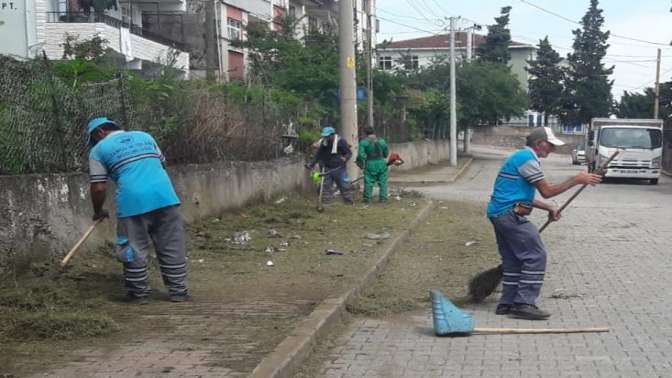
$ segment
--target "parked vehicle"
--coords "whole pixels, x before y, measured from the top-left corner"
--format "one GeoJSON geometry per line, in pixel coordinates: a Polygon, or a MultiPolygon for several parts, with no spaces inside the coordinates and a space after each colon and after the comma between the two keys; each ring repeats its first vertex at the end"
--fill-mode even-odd
{"type": "Polygon", "coordinates": [[[571,153],[572,161],[572,165],[577,165],[582,164],[586,162],[585,153],[585,143],[580,143],[575,146],[571,153]]]}
{"type": "Polygon", "coordinates": [[[663,121],[656,119],[620,119],[596,118],[591,121],[591,125],[587,135],[586,143],[587,147],[585,156],[590,170],[594,170],[610,157],[615,151],[620,150],[619,154],[607,167],[605,177],[646,179],[653,185],[657,184],[661,172],[663,135],[662,133],[663,121]]]}

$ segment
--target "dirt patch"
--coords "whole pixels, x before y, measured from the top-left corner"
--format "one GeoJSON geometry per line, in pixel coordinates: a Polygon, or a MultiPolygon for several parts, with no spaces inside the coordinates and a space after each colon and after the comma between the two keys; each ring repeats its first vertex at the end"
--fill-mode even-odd
{"type": "Polygon", "coordinates": [[[363,292],[359,298],[347,307],[352,314],[374,317],[381,317],[427,307],[430,301],[428,291],[433,288],[439,288],[454,301],[461,304],[465,299],[467,282],[477,272],[497,265],[499,259],[491,226],[484,214],[484,205],[460,202],[444,202],[437,205],[430,216],[412,235],[399,251],[392,258],[386,270],[375,284],[363,292]]]}
{"type": "MultiPolygon", "coordinates": [[[[149,306],[132,306],[118,302],[123,295],[120,265],[112,258],[110,248],[80,253],[65,274],[56,274],[53,266],[36,266],[26,275],[1,284],[0,291],[0,309],[8,325],[2,331],[3,342],[0,348],[0,374],[26,375],[30,373],[48,371],[63,376],[74,373],[68,369],[69,363],[79,361],[77,374],[85,374],[88,364],[92,375],[109,356],[124,356],[127,349],[137,350],[138,345],[152,345],[152,352],[171,354],[180,351],[202,352],[209,357],[194,362],[210,368],[223,367],[235,372],[248,373],[323,299],[341,294],[375,262],[389,240],[369,240],[367,234],[396,236],[411,223],[426,202],[411,192],[384,205],[348,206],[338,202],[327,206],[324,213],[315,212],[315,199],[291,196],[262,205],[223,214],[188,226],[189,287],[195,300],[192,304],[176,305],[167,302],[155,260],[151,262],[151,282],[156,291],[149,306]],[[74,323],[81,325],[81,329],[73,328],[74,323]]],[[[137,361],[137,372],[142,371],[143,361],[137,361]]]]}

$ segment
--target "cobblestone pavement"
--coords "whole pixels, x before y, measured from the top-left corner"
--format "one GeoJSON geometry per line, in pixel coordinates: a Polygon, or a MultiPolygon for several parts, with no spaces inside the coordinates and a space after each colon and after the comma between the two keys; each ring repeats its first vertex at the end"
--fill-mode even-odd
{"type": "MultiPolygon", "coordinates": [[[[222,303],[201,301],[184,306],[176,305],[165,307],[163,311],[149,311],[141,316],[143,321],[150,320],[151,325],[150,336],[145,335],[134,342],[108,345],[106,349],[93,348],[76,351],[76,361],[44,373],[38,374],[33,377],[61,377],[65,378],[84,377],[137,377],[146,378],[159,377],[166,378],[189,377],[246,377],[255,365],[249,366],[250,354],[259,355],[255,360],[260,360],[267,353],[271,352],[277,340],[269,343],[269,337],[260,337],[250,324],[250,319],[254,320],[253,324],[261,324],[271,318],[285,320],[288,327],[293,324],[297,317],[304,316],[313,305],[308,301],[296,300],[279,301],[275,298],[244,303],[222,303]],[[241,319],[246,319],[245,326],[241,325],[241,319]]],[[[129,323],[139,319],[128,319],[129,323]]]]}
{"type": "MultiPolygon", "coordinates": [[[[325,377],[672,377],[672,295],[669,288],[672,284],[672,251],[668,238],[672,222],[672,180],[663,176],[657,186],[628,182],[609,183],[588,189],[567,209],[562,220],[545,231],[544,238],[550,257],[540,305],[554,315],[548,321],[532,322],[494,315],[496,297],[481,305],[472,305],[465,310],[473,313],[477,327],[564,327],[609,326],[612,332],[596,334],[474,336],[458,338],[433,337],[430,310],[388,319],[357,319],[342,336],[324,364],[322,372],[325,377]]],[[[486,203],[497,170],[504,155],[488,154],[476,160],[457,184],[421,189],[437,199],[461,199],[486,203]]],[[[549,179],[556,182],[576,173],[580,168],[570,166],[570,158],[562,156],[544,161],[543,165],[549,179]]],[[[539,225],[545,220],[538,211],[532,220],[539,225]]],[[[557,198],[561,204],[571,193],[557,198]]]]}

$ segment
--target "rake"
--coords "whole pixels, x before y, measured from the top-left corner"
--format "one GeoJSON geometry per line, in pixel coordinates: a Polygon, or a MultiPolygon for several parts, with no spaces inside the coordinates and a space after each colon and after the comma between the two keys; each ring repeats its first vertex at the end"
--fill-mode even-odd
{"type": "Polygon", "coordinates": [[[456,306],[444,295],[439,290],[433,289],[430,293],[432,304],[433,325],[434,331],[437,336],[465,336],[475,334],[483,335],[504,334],[556,334],[579,333],[592,333],[609,332],[609,328],[605,327],[575,328],[477,328],[472,315],[464,312],[456,306]]]}

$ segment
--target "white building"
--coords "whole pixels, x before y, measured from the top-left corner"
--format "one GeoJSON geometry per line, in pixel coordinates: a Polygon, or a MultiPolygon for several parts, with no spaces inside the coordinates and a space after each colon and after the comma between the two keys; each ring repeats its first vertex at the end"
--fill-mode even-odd
{"type": "Polygon", "coordinates": [[[185,9],[185,0],[158,0],[154,3],[136,2],[125,0],[118,0],[117,9],[107,10],[98,15],[91,9],[82,9],[78,0],[14,0],[11,7],[0,6],[0,53],[24,59],[38,56],[43,50],[50,59],[61,59],[63,55],[63,44],[68,35],[76,37],[80,41],[90,39],[97,35],[106,40],[109,48],[125,56],[130,68],[141,69],[143,61],[166,64],[171,51],[177,50],[175,67],[189,73],[189,54],[173,47],[173,43],[162,37],[144,30],[142,22],[144,12],[166,11],[180,12],[185,9]]]}

